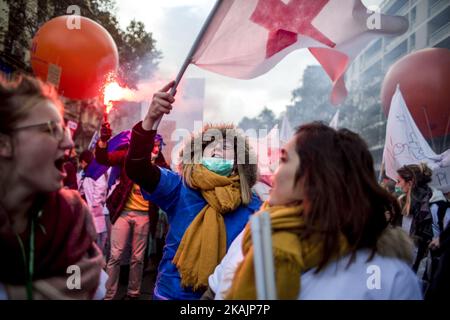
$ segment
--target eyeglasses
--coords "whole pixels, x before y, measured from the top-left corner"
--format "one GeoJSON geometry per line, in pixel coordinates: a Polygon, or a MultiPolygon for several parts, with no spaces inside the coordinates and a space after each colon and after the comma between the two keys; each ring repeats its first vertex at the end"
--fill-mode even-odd
{"type": "Polygon", "coordinates": [[[41,130],[41,131],[50,133],[58,142],[60,142],[66,137],[70,137],[70,131],[68,127],[64,124],[62,123],[58,123],[54,121],[47,121],[47,122],[39,124],[32,125],[21,127],[15,128],[14,131],[33,129],[34,128],[41,130]]]}

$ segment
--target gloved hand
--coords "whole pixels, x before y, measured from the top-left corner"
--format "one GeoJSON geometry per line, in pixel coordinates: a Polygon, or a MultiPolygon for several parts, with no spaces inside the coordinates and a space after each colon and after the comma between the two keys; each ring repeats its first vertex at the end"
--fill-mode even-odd
{"type": "Polygon", "coordinates": [[[111,138],[112,134],[112,130],[111,130],[109,122],[104,122],[101,127],[100,132],[100,139],[102,142],[106,142],[111,138]]]}

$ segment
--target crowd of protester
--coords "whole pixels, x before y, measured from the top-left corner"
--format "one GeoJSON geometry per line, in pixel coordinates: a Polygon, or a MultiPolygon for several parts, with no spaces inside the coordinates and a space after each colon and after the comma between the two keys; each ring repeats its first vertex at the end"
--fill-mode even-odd
{"type": "Polygon", "coordinates": [[[396,180],[385,177],[379,184],[367,143],[357,134],[347,129],[336,130],[318,121],[300,126],[287,144],[282,147],[279,166],[270,179],[258,176],[256,157],[246,137],[232,125],[212,124],[187,139],[181,149],[179,167],[171,168],[165,159],[162,150],[164,143],[155,126],[163,115],[171,112],[175,97],[168,92],[175,83],[169,83],[154,95],[146,117],[132,128],[129,141],[118,148],[111,148],[112,130],[109,123],[103,123],[98,140],[93,150],[82,150],[77,154],[70,132],[64,123],[63,106],[52,87],[27,75],[15,81],[0,81],[0,250],[2,257],[0,268],[0,299],[117,299],[121,265],[129,264],[126,299],[140,299],[145,266],[155,266],[157,274],[153,295],[155,300],[238,299],[258,299],[254,260],[255,253],[249,221],[250,216],[268,212],[271,217],[273,258],[277,299],[442,299],[448,294],[450,283],[450,203],[445,194],[431,186],[433,172],[425,163],[406,165],[398,169],[396,180]],[[106,169],[96,176],[90,174],[93,165],[103,165],[106,169]],[[380,273],[373,283],[367,280],[374,265],[380,273]],[[72,279],[73,268],[79,269],[80,279],[72,279]]]}

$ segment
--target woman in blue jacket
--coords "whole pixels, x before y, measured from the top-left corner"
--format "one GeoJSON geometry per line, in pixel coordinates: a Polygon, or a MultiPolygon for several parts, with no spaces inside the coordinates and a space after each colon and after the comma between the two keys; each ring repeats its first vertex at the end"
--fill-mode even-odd
{"type": "Polygon", "coordinates": [[[173,85],[172,81],[159,92],[155,94],[145,119],[134,126],[126,166],[128,176],[141,186],[144,197],[161,207],[167,214],[170,225],[154,291],[154,299],[198,299],[208,286],[208,277],[224,256],[234,238],[240,233],[248,221],[250,215],[259,209],[261,202],[257,196],[252,193],[251,188],[256,182],[257,171],[256,158],[250,154],[250,149],[247,139],[238,133],[232,125],[207,126],[198,136],[192,136],[181,152],[182,159],[178,173],[153,165],[148,160],[156,133],[153,128],[158,119],[171,111],[174,98],[167,92],[173,85]]]}

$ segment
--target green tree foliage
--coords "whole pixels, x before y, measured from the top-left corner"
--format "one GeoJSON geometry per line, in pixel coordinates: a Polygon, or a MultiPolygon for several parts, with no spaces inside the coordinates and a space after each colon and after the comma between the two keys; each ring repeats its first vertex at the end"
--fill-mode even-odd
{"type": "MultiPolygon", "coordinates": [[[[305,70],[303,76],[302,81],[300,86],[292,91],[291,104],[286,107],[287,116],[292,127],[296,127],[302,124],[314,121],[320,121],[329,122],[337,109],[331,105],[329,98],[331,90],[331,81],[320,66],[308,66],[305,70]]],[[[277,119],[274,113],[269,109],[266,106],[257,117],[253,118],[244,117],[239,123],[239,127],[245,130],[250,128],[257,129],[266,129],[270,130],[275,124],[281,124],[281,119],[277,119]]]]}
{"type": "MultiPolygon", "coordinates": [[[[339,107],[340,113],[338,126],[347,128],[361,135],[365,140],[371,150],[376,163],[380,164],[385,136],[386,120],[381,107],[380,95],[383,72],[381,65],[377,64],[363,73],[356,83],[347,83],[349,90],[348,96],[339,107]]],[[[330,104],[331,82],[321,66],[308,66],[305,70],[299,87],[292,91],[291,104],[286,107],[287,118],[293,128],[312,121],[322,121],[328,124],[338,108],[330,104]]],[[[239,124],[242,129],[267,127],[264,115],[268,113],[266,109],[261,114],[254,118],[244,117],[239,124]]],[[[274,121],[269,123],[278,123],[274,121]]]]}
{"type": "Polygon", "coordinates": [[[127,79],[130,85],[134,86],[139,78],[150,78],[153,74],[161,57],[161,53],[155,49],[155,41],[152,37],[152,34],[145,31],[145,24],[139,21],[132,20],[126,29],[123,39],[124,39],[123,45],[120,54],[122,63],[121,64],[121,75],[127,79]]]}
{"type": "Polygon", "coordinates": [[[329,122],[337,109],[330,104],[331,81],[320,66],[308,66],[304,72],[301,86],[293,90],[292,95],[292,104],[286,107],[287,116],[291,125],[294,127],[313,121],[320,121],[329,122]]]}
{"type": "Polygon", "coordinates": [[[266,107],[264,108],[257,117],[253,118],[244,117],[239,123],[238,127],[244,130],[252,129],[256,130],[263,129],[270,131],[274,126],[278,122],[274,113],[274,112],[266,107]]]}
{"type": "Polygon", "coordinates": [[[261,128],[269,130],[272,129],[277,122],[276,116],[275,116],[274,112],[266,107],[264,107],[264,108],[261,112],[257,117],[257,119],[261,125],[261,128]]]}
{"type": "Polygon", "coordinates": [[[245,117],[239,122],[238,127],[244,130],[255,129],[255,130],[259,129],[261,125],[257,118],[253,118],[245,117]]]}
{"type": "Polygon", "coordinates": [[[67,14],[67,8],[72,5],[78,6],[81,11],[81,15],[89,18],[101,24],[110,34],[118,47],[120,63],[119,72],[119,81],[123,85],[135,88],[140,78],[149,78],[157,68],[158,63],[161,58],[161,52],[157,50],[152,34],[146,31],[144,23],[132,20],[124,31],[120,28],[116,14],[116,4],[114,0],[37,0],[37,7],[32,7],[33,2],[24,0],[7,0],[9,11],[8,29],[5,38],[3,55],[8,57],[8,61],[20,69],[31,71],[25,60],[25,52],[29,50],[30,40],[42,24],[54,17],[67,14]]]}

